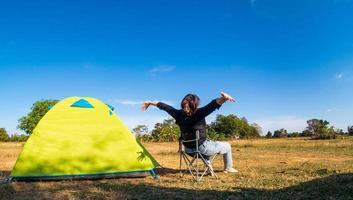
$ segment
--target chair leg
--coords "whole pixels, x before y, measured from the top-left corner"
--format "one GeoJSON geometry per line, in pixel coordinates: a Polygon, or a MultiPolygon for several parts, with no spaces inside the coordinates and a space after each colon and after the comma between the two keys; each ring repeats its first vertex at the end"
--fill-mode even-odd
{"type": "Polygon", "coordinates": [[[211,173],[211,175],[217,178],[219,178],[218,177],[214,171],[212,165],[213,160],[215,159],[216,155],[213,156],[209,161],[205,159],[202,155],[197,153],[192,159],[189,159],[188,155],[184,152],[181,152],[180,155],[180,177],[182,177],[184,175],[182,171],[182,160],[184,160],[188,170],[192,176],[195,181],[200,182],[204,176],[207,172],[211,173]],[[205,167],[206,168],[202,171],[200,171],[200,165],[198,161],[199,159],[201,160],[205,167]]]}
{"type": "Polygon", "coordinates": [[[200,181],[206,173],[210,170],[210,165],[204,157],[200,154],[200,157],[205,166],[205,169],[202,174],[200,178],[200,181]]]}
{"type": "Polygon", "coordinates": [[[201,155],[200,154],[201,159],[203,162],[206,168],[201,178],[208,172],[210,172],[212,176],[216,177],[217,179],[218,177],[214,171],[212,165],[212,163],[214,159],[217,156],[215,155],[211,158],[212,159],[208,161],[201,155]]]}
{"type": "Polygon", "coordinates": [[[190,159],[186,156],[188,155],[183,154],[183,158],[187,166],[189,171],[193,178],[194,179],[196,180],[197,178],[196,179],[194,172],[192,171],[196,169],[194,167],[193,164],[194,160],[190,161],[190,159]]]}
{"type": "Polygon", "coordinates": [[[183,177],[182,166],[182,155],[183,157],[182,152],[179,153],[180,162],[179,169],[180,177],[183,177]]]}
{"type": "Polygon", "coordinates": [[[200,181],[199,172],[199,168],[198,161],[199,155],[197,152],[196,157],[196,173],[197,181],[200,181]]]}
{"type": "MultiPolygon", "coordinates": [[[[214,176],[218,179],[218,177],[216,173],[214,171],[212,166],[211,165],[212,168],[212,172],[214,176]]],[[[217,156],[217,154],[216,154],[212,157],[211,162],[211,164],[212,164],[214,160],[217,156]]]]}
{"type": "Polygon", "coordinates": [[[199,182],[200,180],[200,176],[199,167],[198,160],[199,158],[197,154],[190,160],[192,161],[189,161],[190,168],[195,171],[191,171],[192,174],[194,179],[199,182]]]}

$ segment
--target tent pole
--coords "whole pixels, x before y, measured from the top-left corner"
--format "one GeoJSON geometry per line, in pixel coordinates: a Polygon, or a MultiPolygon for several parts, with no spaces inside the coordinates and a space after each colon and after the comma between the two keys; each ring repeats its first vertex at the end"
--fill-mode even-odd
{"type": "Polygon", "coordinates": [[[7,178],[0,182],[0,185],[7,185],[11,183],[12,181],[12,177],[7,177],[7,178]]]}
{"type": "Polygon", "coordinates": [[[159,180],[160,178],[159,174],[158,176],[157,173],[156,174],[155,169],[151,169],[153,170],[150,170],[150,172],[152,176],[155,180],[159,180]]]}

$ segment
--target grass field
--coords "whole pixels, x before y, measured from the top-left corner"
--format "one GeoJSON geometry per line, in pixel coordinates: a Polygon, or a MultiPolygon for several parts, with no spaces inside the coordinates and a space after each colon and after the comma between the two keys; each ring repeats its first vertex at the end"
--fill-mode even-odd
{"type": "MultiPolygon", "coordinates": [[[[304,138],[288,139],[281,139],[241,140],[231,142],[235,167],[241,172],[237,174],[225,174],[220,171],[217,172],[219,179],[209,176],[204,178],[202,182],[198,183],[192,181],[190,174],[179,178],[177,143],[144,143],[145,146],[164,168],[157,170],[162,178],[158,181],[150,177],[133,179],[116,179],[48,182],[14,182],[8,185],[0,186],[0,199],[353,199],[353,137],[336,140],[309,140],[304,138]]],[[[0,169],[4,174],[9,174],[23,145],[22,143],[0,143],[0,169]]],[[[217,157],[214,166],[215,170],[222,170],[223,166],[222,157],[217,157]]]]}

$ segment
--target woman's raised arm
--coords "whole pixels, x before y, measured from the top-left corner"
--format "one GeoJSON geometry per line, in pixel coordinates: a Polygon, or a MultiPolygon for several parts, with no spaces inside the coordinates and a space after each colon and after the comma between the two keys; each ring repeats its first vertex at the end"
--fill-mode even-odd
{"type": "Polygon", "coordinates": [[[177,118],[178,114],[178,110],[171,106],[167,104],[161,102],[153,101],[145,101],[142,106],[141,110],[143,111],[147,110],[150,105],[158,107],[160,109],[165,111],[171,116],[175,119],[177,118]]]}
{"type": "Polygon", "coordinates": [[[227,101],[234,102],[236,102],[236,100],[228,94],[222,91],[220,94],[221,94],[221,97],[217,98],[216,100],[219,105],[221,105],[227,101]]]}
{"type": "Polygon", "coordinates": [[[223,92],[221,92],[221,97],[215,99],[205,106],[199,109],[196,115],[195,121],[196,120],[200,120],[206,117],[214,111],[220,108],[222,104],[224,104],[226,101],[235,102],[235,99],[228,94],[223,92]]]}
{"type": "Polygon", "coordinates": [[[150,105],[155,106],[157,106],[158,102],[156,101],[147,101],[143,102],[141,109],[143,111],[147,110],[150,105]]]}

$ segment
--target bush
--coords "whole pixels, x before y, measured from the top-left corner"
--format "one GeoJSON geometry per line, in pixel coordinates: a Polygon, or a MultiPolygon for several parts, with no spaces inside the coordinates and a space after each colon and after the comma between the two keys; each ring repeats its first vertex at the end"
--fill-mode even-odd
{"type": "Polygon", "coordinates": [[[292,132],[294,133],[290,133],[289,132],[288,137],[300,137],[301,136],[300,133],[296,132],[292,132]]]}
{"type": "Polygon", "coordinates": [[[138,140],[148,142],[152,142],[153,140],[153,139],[152,135],[148,133],[148,134],[143,135],[139,137],[138,136],[138,140]]]}
{"type": "Polygon", "coordinates": [[[13,134],[15,135],[11,135],[9,141],[14,142],[24,142],[28,140],[29,136],[24,134],[13,134]]]}
{"type": "Polygon", "coordinates": [[[17,135],[19,134],[8,135],[6,130],[4,129],[6,128],[0,128],[0,142],[23,142],[27,140],[29,136],[23,134],[17,135]]]}
{"type": "Polygon", "coordinates": [[[219,133],[215,131],[212,127],[208,125],[207,128],[206,132],[209,139],[214,140],[223,141],[227,139],[225,135],[223,133],[219,133]]]}
{"type": "Polygon", "coordinates": [[[146,137],[146,139],[148,138],[156,142],[174,142],[179,140],[180,131],[179,127],[175,124],[175,120],[170,118],[165,120],[161,123],[157,123],[152,131],[151,136],[146,137]]]}
{"type": "Polygon", "coordinates": [[[311,134],[309,130],[304,130],[304,131],[300,133],[301,138],[302,137],[306,137],[311,136],[311,134]]]}

